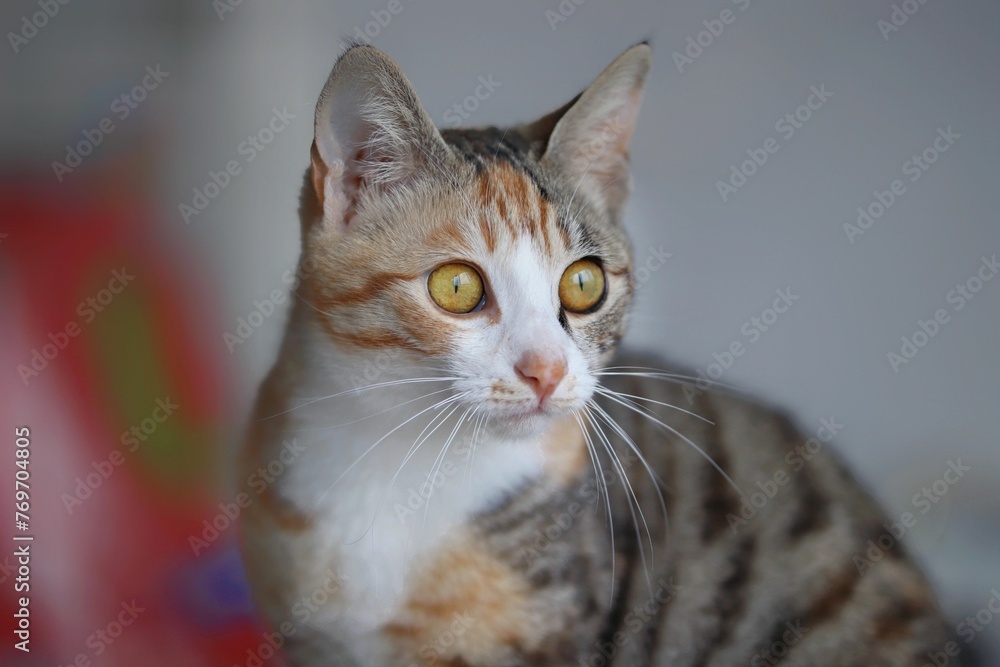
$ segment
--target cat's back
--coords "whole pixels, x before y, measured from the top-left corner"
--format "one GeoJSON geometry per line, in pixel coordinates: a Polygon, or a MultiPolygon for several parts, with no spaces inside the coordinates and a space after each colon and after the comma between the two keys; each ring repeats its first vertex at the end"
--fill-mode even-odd
{"type": "Polygon", "coordinates": [[[673,371],[656,357],[621,354],[601,379],[607,392],[598,402],[607,415],[594,417],[614,443],[615,421],[633,442],[617,441],[618,464],[605,459],[604,466],[624,470],[631,484],[613,483],[609,486],[615,505],[619,557],[626,564],[619,574],[623,593],[593,654],[614,653],[614,664],[627,665],[863,665],[922,665],[950,640],[929,586],[893,533],[893,526],[835,456],[829,444],[841,426],[832,414],[801,432],[785,415],[673,371]],[[633,517],[627,502],[633,491],[643,512],[633,517]],[[659,476],[663,508],[650,473],[659,476]]]}

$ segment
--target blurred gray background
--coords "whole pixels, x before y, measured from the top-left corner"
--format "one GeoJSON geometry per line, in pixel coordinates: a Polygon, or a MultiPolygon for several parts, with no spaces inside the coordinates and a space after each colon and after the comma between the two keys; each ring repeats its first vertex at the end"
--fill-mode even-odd
{"type": "MultiPolygon", "coordinates": [[[[905,539],[929,570],[955,623],[984,607],[1000,580],[1000,353],[1000,278],[978,284],[974,278],[993,274],[981,263],[1000,253],[1000,3],[987,1],[799,0],[457,2],[445,0],[175,2],[71,1],[14,55],[8,36],[0,77],[0,136],[5,164],[32,164],[41,174],[106,111],[109,101],[141,81],[145,67],[159,65],[170,74],[100,148],[85,168],[93,169],[152,134],[157,225],[214,270],[215,282],[202,286],[222,304],[219,319],[229,332],[275,289],[287,289],[281,275],[296,264],[298,246],[297,195],[308,159],[313,104],[343,40],[361,34],[400,63],[438,124],[449,125],[461,104],[470,126],[528,120],[554,109],[579,91],[630,43],[651,38],[656,58],[633,145],[634,193],[627,215],[638,262],[671,253],[642,283],[629,341],[703,372],[737,340],[746,349],[719,378],[791,411],[806,433],[816,432],[823,417],[843,425],[833,443],[895,517],[908,510],[919,518],[905,539]],[[178,209],[233,159],[242,171],[188,224],[178,209]],[[972,468],[923,514],[913,498],[958,460],[972,468]],[[267,126],[276,108],[295,116],[251,162],[240,144],[267,126]],[[948,318],[912,357],[894,369],[890,359],[941,308],[948,318]],[[764,331],[752,322],[770,306],[780,288],[800,297],[764,331]],[[893,203],[861,234],[844,230],[881,197],[884,203],[899,178],[893,203]],[[723,197],[718,182],[730,182],[734,168],[753,175],[723,197]],[[484,100],[471,101],[481,77],[500,83],[484,100]],[[830,93],[824,101],[803,110],[813,87],[830,93]],[[961,305],[953,290],[982,288],[961,305]],[[772,139],[764,165],[748,163],[772,139]]],[[[272,362],[284,323],[280,314],[270,317],[230,354],[221,332],[205,342],[229,360],[237,402],[233,411],[234,439],[258,383],[272,362]]],[[[0,9],[0,27],[15,32],[37,4],[15,0],[0,9]]],[[[1000,622],[977,633],[968,650],[990,655],[1000,644],[1000,622]]]]}

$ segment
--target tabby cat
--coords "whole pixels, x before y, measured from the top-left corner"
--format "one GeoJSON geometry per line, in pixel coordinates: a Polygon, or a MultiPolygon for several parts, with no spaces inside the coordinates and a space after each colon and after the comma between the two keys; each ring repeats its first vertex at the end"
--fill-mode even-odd
{"type": "Polygon", "coordinates": [[[268,644],[280,645],[294,666],[734,665],[922,665],[950,639],[928,584],[897,543],[884,548],[885,517],[834,457],[798,431],[786,417],[717,388],[703,393],[657,359],[617,352],[636,284],[622,215],[629,189],[628,151],[651,58],[650,47],[641,43],[622,54],[580,96],[532,124],[438,131],[398,66],[370,45],[349,47],[335,65],[316,106],[314,143],[301,197],[302,249],[296,300],[277,362],[262,387],[243,457],[249,503],[243,522],[245,557],[255,597],[271,627],[268,644]]]}

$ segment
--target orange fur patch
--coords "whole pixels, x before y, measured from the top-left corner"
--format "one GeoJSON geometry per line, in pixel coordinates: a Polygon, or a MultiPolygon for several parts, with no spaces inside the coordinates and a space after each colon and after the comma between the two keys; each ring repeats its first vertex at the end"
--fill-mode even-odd
{"type": "Polygon", "coordinates": [[[331,310],[337,306],[358,305],[368,303],[373,298],[384,292],[390,290],[399,284],[418,279],[417,275],[384,272],[371,275],[366,282],[364,286],[358,289],[340,291],[321,301],[318,305],[325,310],[331,310]]]}
{"type": "Polygon", "coordinates": [[[313,519],[273,490],[271,486],[267,486],[257,498],[261,510],[266,513],[277,527],[287,532],[292,532],[296,533],[305,531],[313,527],[313,519]]]}
{"type": "Polygon", "coordinates": [[[383,627],[383,631],[402,644],[404,651],[427,664],[485,664],[493,662],[505,651],[514,646],[530,650],[541,641],[538,622],[531,609],[532,590],[530,584],[522,575],[500,560],[473,537],[466,535],[451,541],[434,561],[415,574],[405,605],[398,617],[383,627]]]}
{"type": "Polygon", "coordinates": [[[505,224],[507,230],[514,239],[524,234],[534,237],[547,252],[552,252],[551,232],[556,217],[549,202],[545,201],[535,184],[528,175],[506,162],[500,161],[490,166],[479,178],[477,195],[484,214],[480,221],[480,227],[488,248],[493,252],[496,245],[490,220],[491,214],[495,211],[498,221],[505,224]]]}
{"type": "Polygon", "coordinates": [[[588,456],[583,433],[574,417],[570,415],[556,422],[545,435],[541,443],[544,456],[544,465],[549,476],[559,484],[565,486],[577,479],[580,473],[588,463],[588,456]]]}
{"type": "Polygon", "coordinates": [[[318,148],[314,140],[310,150],[311,167],[310,172],[310,182],[311,182],[317,211],[321,214],[323,207],[324,194],[323,185],[323,181],[327,173],[327,169],[320,156],[318,148]]]}

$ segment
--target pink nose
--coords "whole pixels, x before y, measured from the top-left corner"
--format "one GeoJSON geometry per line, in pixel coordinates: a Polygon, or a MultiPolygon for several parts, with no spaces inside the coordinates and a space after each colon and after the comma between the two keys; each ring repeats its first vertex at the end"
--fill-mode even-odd
{"type": "Polygon", "coordinates": [[[565,375],[567,370],[566,358],[560,353],[547,354],[531,350],[524,354],[515,366],[515,372],[532,388],[539,400],[539,407],[551,395],[565,375]]]}

